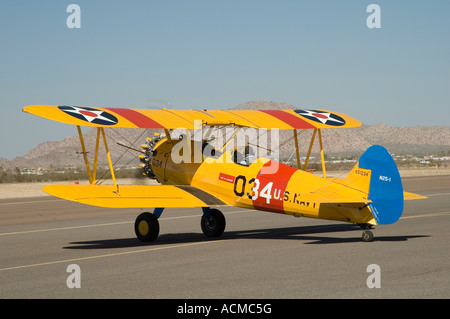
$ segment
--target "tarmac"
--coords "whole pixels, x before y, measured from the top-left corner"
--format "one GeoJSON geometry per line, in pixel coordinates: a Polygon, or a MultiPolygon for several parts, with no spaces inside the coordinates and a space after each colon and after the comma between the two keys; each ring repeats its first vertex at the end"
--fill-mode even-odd
{"type": "Polygon", "coordinates": [[[141,211],[134,209],[107,209],[88,206],[47,196],[5,198],[0,200],[0,298],[175,298],[180,299],[203,298],[212,299],[247,298],[251,299],[306,298],[450,298],[450,231],[450,175],[404,177],[404,190],[428,196],[425,200],[406,201],[402,218],[393,225],[377,226],[372,230],[376,239],[369,243],[361,242],[361,228],[354,225],[329,221],[294,217],[229,207],[222,208],[228,224],[223,236],[215,240],[205,238],[200,227],[201,209],[166,209],[160,219],[160,235],[154,243],[144,244],[134,237],[134,220],[141,211]],[[76,281],[80,288],[71,286],[76,281]]]}

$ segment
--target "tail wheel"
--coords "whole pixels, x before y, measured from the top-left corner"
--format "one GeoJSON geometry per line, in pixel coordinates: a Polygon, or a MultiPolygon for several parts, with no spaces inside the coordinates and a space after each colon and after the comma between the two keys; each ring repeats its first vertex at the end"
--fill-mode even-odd
{"type": "Polygon", "coordinates": [[[364,230],[362,234],[362,240],[365,242],[369,242],[373,241],[374,237],[373,233],[372,232],[368,230],[364,230]]]}
{"type": "Polygon", "coordinates": [[[221,211],[220,211],[216,209],[211,209],[210,214],[210,216],[202,216],[201,221],[201,227],[204,234],[208,237],[218,237],[222,235],[225,229],[226,225],[225,217],[224,216],[221,211]]]}
{"type": "Polygon", "coordinates": [[[141,214],[136,218],[135,223],[135,227],[134,225],[136,235],[139,240],[143,242],[150,242],[155,241],[159,234],[159,223],[157,218],[151,213],[146,212],[141,214]]]}

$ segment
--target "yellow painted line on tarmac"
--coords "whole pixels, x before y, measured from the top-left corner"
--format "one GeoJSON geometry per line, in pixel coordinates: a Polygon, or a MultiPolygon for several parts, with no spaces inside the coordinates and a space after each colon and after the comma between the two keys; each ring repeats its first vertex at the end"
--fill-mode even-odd
{"type": "Polygon", "coordinates": [[[66,227],[54,228],[46,229],[42,229],[25,231],[21,231],[5,233],[0,233],[0,236],[16,235],[21,234],[33,233],[44,232],[54,231],[67,230],[75,229],[88,228],[95,227],[108,226],[133,223],[131,221],[127,221],[125,222],[106,223],[100,224],[85,225],[66,227]]]}
{"type": "Polygon", "coordinates": [[[427,195],[427,197],[442,196],[446,196],[450,195],[450,193],[438,193],[440,194],[435,194],[427,195]]]}
{"type": "Polygon", "coordinates": [[[31,204],[40,203],[49,202],[53,202],[66,201],[62,199],[43,199],[45,200],[40,200],[26,201],[16,202],[4,203],[0,203],[0,206],[16,205],[23,204],[31,204]]]}
{"type": "Polygon", "coordinates": [[[409,216],[402,217],[399,219],[403,219],[420,218],[430,217],[441,216],[450,215],[450,211],[448,212],[443,212],[431,213],[419,215],[409,216]]]}
{"type": "MultiPolygon", "coordinates": [[[[163,246],[153,247],[146,249],[137,250],[115,253],[94,256],[84,257],[62,260],[54,261],[32,264],[16,266],[4,268],[0,268],[0,271],[4,271],[11,270],[37,267],[65,263],[78,262],[78,261],[98,259],[102,258],[111,257],[134,254],[176,248],[195,246],[206,244],[212,244],[224,241],[225,239],[220,240],[205,241],[199,242],[182,244],[167,246],[163,246]]],[[[117,223],[110,223],[79,226],[39,230],[12,233],[0,234],[3,235],[32,232],[50,231],[70,229],[90,227],[94,227],[114,225],[120,224],[133,223],[131,222],[119,222],[117,223]]],[[[194,215],[190,216],[183,216],[160,218],[166,220],[199,217],[198,215],[194,215]]],[[[224,213],[226,215],[245,212],[249,212],[249,210],[241,210],[237,211],[228,212],[224,213]]]]}
{"type": "MultiPolygon", "coordinates": [[[[0,236],[16,235],[23,234],[34,233],[54,231],[69,230],[87,228],[97,227],[110,226],[126,224],[131,224],[135,221],[125,221],[123,222],[115,222],[109,223],[95,224],[75,226],[55,228],[43,229],[23,231],[12,232],[4,233],[0,233],[0,236]]],[[[159,220],[171,220],[189,218],[198,218],[200,215],[192,215],[188,216],[179,216],[159,218],[159,220]]],[[[250,210],[239,210],[237,211],[233,211],[224,213],[224,215],[246,212],[250,212],[250,210]]]]}
{"type": "Polygon", "coordinates": [[[97,259],[111,257],[142,253],[154,251],[171,249],[192,246],[196,246],[201,245],[218,243],[224,241],[225,239],[220,240],[205,241],[199,242],[182,244],[167,246],[163,246],[153,247],[146,249],[137,250],[114,253],[94,256],[84,257],[62,260],[47,262],[32,264],[17,266],[10,267],[6,268],[0,268],[0,271],[14,270],[18,269],[29,268],[66,263],[78,262],[80,261],[97,259]]]}
{"type": "MultiPolygon", "coordinates": [[[[137,250],[114,253],[101,255],[60,260],[40,263],[16,266],[4,268],[0,268],[0,271],[3,271],[20,269],[59,264],[77,262],[87,260],[91,260],[103,258],[112,257],[135,254],[148,252],[165,250],[193,246],[220,243],[226,240],[225,238],[221,240],[203,241],[199,242],[180,244],[167,246],[149,247],[151,248],[137,250]]],[[[133,223],[131,222],[119,222],[117,223],[110,223],[79,226],[49,229],[45,230],[38,230],[23,232],[0,234],[0,235],[4,235],[30,232],[51,231],[69,229],[115,225],[120,224],[133,223]]],[[[439,216],[450,215],[450,211],[446,212],[441,212],[410,216],[401,217],[401,219],[421,218],[439,216]]],[[[198,217],[196,214],[191,216],[183,216],[160,218],[165,220],[198,217]]],[[[227,214],[231,214],[245,212],[250,210],[240,210],[224,213],[227,214]]]]}

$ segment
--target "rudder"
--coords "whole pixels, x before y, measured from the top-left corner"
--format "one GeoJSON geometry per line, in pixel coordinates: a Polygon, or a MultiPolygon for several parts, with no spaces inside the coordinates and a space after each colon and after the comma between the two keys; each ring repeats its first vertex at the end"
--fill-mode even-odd
{"type": "Polygon", "coordinates": [[[371,202],[369,206],[374,217],[378,224],[391,224],[396,222],[402,214],[404,202],[402,181],[396,165],[393,159],[387,150],[383,147],[379,145],[373,145],[367,149],[365,153],[360,158],[357,166],[362,169],[371,171],[370,181],[368,193],[368,197],[371,202]]]}

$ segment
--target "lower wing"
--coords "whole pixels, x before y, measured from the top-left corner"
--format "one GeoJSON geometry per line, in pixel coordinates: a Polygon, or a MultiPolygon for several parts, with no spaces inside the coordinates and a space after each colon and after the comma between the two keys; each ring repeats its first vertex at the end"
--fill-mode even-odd
{"type": "Polygon", "coordinates": [[[60,198],[94,206],[113,208],[150,208],[161,207],[165,208],[178,207],[205,207],[217,205],[228,205],[220,199],[198,188],[190,186],[154,185],[125,185],[119,186],[118,190],[112,185],[50,185],[44,187],[43,190],[50,195],[60,198]]]}

